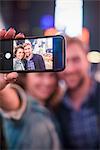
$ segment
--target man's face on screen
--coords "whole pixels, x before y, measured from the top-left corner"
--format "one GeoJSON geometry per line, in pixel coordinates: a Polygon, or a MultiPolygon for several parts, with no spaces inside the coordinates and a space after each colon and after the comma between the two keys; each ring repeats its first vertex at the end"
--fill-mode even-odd
{"type": "Polygon", "coordinates": [[[26,57],[30,57],[32,54],[32,46],[29,44],[25,46],[24,49],[25,55],[26,57]]]}

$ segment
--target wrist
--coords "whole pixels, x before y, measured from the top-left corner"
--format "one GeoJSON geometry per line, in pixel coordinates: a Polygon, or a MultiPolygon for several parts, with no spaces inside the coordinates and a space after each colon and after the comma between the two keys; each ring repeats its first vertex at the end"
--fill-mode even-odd
{"type": "MultiPolygon", "coordinates": [[[[9,87],[7,88],[9,88],[16,92],[16,94],[19,99],[18,98],[19,106],[17,109],[12,108],[14,109],[8,111],[4,109],[1,109],[1,113],[2,113],[4,117],[9,118],[16,119],[14,120],[19,120],[22,116],[26,108],[27,102],[27,97],[24,90],[19,86],[15,84],[9,84],[9,87]]],[[[14,97],[13,101],[15,99],[14,97]]],[[[14,103],[16,102],[15,100],[14,103]]]]}

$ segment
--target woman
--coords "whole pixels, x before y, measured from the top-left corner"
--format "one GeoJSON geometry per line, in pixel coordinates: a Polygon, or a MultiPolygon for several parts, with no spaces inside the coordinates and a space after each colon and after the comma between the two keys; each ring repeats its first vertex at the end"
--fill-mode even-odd
{"type": "Polygon", "coordinates": [[[21,82],[25,83],[24,86],[25,90],[24,90],[19,86],[14,84],[10,84],[10,86],[7,86],[9,82],[10,82],[16,79],[17,75],[16,73],[11,73],[7,75],[0,74],[0,102],[1,100],[0,106],[2,109],[1,111],[4,117],[3,119],[5,135],[8,147],[8,149],[23,149],[21,150],[27,149],[31,150],[32,149],[42,149],[46,150],[48,149],[52,150],[53,149],[57,150],[60,149],[60,144],[56,130],[54,124],[52,120],[52,117],[50,113],[44,106],[49,97],[50,97],[57,88],[57,79],[55,74],[53,73],[41,73],[36,74],[31,73],[26,75],[21,75],[21,79],[19,83],[21,84],[21,82]]]}
{"type": "Polygon", "coordinates": [[[16,70],[25,70],[24,66],[25,66],[23,61],[24,59],[25,54],[24,51],[24,47],[21,45],[17,45],[19,46],[15,47],[15,51],[14,52],[15,58],[13,60],[13,69],[16,70]]]}

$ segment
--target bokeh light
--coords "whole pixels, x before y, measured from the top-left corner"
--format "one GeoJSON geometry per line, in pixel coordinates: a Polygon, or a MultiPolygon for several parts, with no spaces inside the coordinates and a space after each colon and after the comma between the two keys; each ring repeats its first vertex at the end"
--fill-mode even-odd
{"type": "Polygon", "coordinates": [[[50,28],[46,30],[45,29],[44,34],[45,36],[49,36],[56,35],[58,31],[54,28],[50,28]]]}
{"type": "Polygon", "coordinates": [[[88,53],[87,56],[89,62],[94,63],[100,63],[100,52],[98,51],[92,51],[88,53]]]}
{"type": "Polygon", "coordinates": [[[40,21],[40,25],[41,29],[45,30],[46,29],[52,27],[53,27],[53,21],[54,23],[53,18],[53,16],[51,15],[46,15],[42,16],[42,17],[40,21]]]}

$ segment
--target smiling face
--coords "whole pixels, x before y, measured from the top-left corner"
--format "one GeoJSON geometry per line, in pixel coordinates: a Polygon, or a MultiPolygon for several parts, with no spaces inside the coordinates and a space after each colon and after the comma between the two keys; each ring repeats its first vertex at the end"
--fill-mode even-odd
{"type": "Polygon", "coordinates": [[[24,50],[26,58],[30,57],[32,54],[32,46],[30,44],[26,44],[24,47],[24,50]]]}
{"type": "Polygon", "coordinates": [[[27,75],[27,80],[26,87],[27,85],[27,90],[29,93],[30,94],[35,98],[40,101],[40,102],[45,103],[45,100],[51,96],[51,95],[55,90],[57,86],[57,79],[55,73],[31,73],[27,75]]]}
{"type": "Polygon", "coordinates": [[[67,64],[65,69],[61,74],[60,72],[60,77],[65,80],[66,84],[67,84],[69,89],[71,90],[76,89],[80,87],[80,85],[82,85],[88,75],[89,64],[87,60],[86,54],[82,48],[81,46],[76,43],[72,43],[68,46],[67,51],[67,64]]]}
{"type": "Polygon", "coordinates": [[[24,49],[20,48],[18,48],[16,52],[16,58],[20,60],[22,60],[24,57],[24,49]]]}

